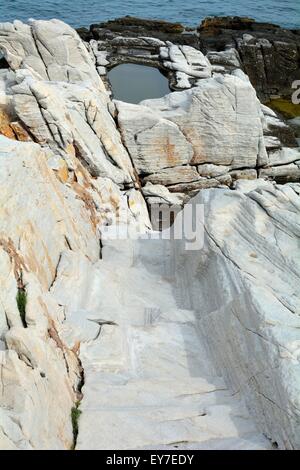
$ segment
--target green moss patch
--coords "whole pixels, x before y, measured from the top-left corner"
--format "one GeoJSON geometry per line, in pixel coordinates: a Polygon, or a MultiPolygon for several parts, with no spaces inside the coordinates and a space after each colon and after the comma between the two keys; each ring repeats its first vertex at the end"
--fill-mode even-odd
{"type": "Polygon", "coordinates": [[[71,418],[73,433],[73,443],[72,450],[74,450],[76,446],[79,429],[79,419],[82,412],[81,411],[79,408],[80,402],[77,402],[75,406],[71,408],[71,418]]]}
{"type": "Polygon", "coordinates": [[[300,116],[300,105],[293,104],[290,99],[285,99],[281,98],[279,99],[275,99],[270,101],[266,103],[266,107],[267,106],[275,111],[280,113],[287,119],[291,119],[300,116]]]}
{"type": "Polygon", "coordinates": [[[27,328],[26,317],[26,313],[27,295],[25,289],[18,288],[18,292],[16,297],[17,305],[24,328],[27,328]]]}

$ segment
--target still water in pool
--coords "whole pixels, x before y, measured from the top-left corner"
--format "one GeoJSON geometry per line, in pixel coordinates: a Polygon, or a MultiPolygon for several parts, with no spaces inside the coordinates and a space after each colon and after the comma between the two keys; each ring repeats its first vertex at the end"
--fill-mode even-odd
{"type": "Polygon", "coordinates": [[[171,92],[170,91],[167,78],[155,68],[136,64],[123,64],[113,68],[108,74],[109,79],[112,86],[114,99],[136,104],[145,99],[159,98],[171,92]]]}

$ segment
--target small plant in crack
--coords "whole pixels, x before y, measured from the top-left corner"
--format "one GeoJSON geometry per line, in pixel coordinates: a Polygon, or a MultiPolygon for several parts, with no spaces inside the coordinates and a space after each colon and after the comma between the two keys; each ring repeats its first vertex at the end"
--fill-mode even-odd
{"type": "Polygon", "coordinates": [[[73,441],[72,450],[74,450],[76,446],[79,428],[79,419],[81,414],[81,410],[79,409],[80,401],[77,401],[75,405],[75,406],[72,407],[71,412],[71,417],[73,433],[73,441]]]}
{"type": "Polygon", "coordinates": [[[26,317],[26,309],[27,299],[27,295],[26,291],[24,287],[19,287],[18,290],[16,298],[17,304],[18,309],[20,314],[21,320],[24,327],[25,328],[27,328],[26,317]]]}

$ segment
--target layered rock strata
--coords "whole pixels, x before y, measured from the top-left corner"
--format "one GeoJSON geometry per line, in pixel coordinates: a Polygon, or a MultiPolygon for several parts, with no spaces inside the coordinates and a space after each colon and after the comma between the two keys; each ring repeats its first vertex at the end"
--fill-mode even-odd
{"type": "MultiPolygon", "coordinates": [[[[152,192],[155,186],[165,186],[180,199],[193,196],[199,189],[226,185],[232,187],[239,178],[254,179],[258,177],[273,179],[279,182],[299,181],[299,152],[295,129],[280,115],[258,101],[249,79],[243,72],[244,67],[237,49],[232,45],[220,50],[216,45],[204,55],[200,50],[190,46],[134,34],[130,35],[129,30],[120,28],[111,36],[107,35],[100,40],[91,40],[90,45],[100,75],[107,81],[107,71],[112,67],[125,62],[155,66],[168,77],[171,90],[192,90],[183,94],[174,93],[160,100],[149,100],[136,105],[117,103],[117,121],[121,131],[123,140],[140,177],[147,200],[150,183],[152,192]],[[240,117],[236,123],[236,113],[240,117]]],[[[254,23],[249,20],[247,26],[254,23]]]]}
{"type": "Polygon", "coordinates": [[[65,320],[65,309],[51,294],[51,285],[57,281],[58,271],[64,252],[80,253],[91,265],[101,256],[100,228],[113,223],[137,225],[143,231],[151,226],[143,196],[133,187],[137,184],[134,170],[109,111],[110,100],[86,49],[75,32],[65,24],[55,20],[50,22],[36,21],[29,26],[18,22],[0,25],[0,46],[11,69],[1,73],[2,134],[0,138],[1,218],[0,227],[0,271],[1,275],[0,340],[1,383],[0,388],[0,447],[7,449],[67,449],[73,447],[74,439],[71,421],[71,410],[81,398],[81,389],[84,378],[79,353],[79,343],[69,347],[58,332],[65,320]]]}
{"type": "MultiPolygon", "coordinates": [[[[298,317],[299,260],[297,256],[299,197],[299,177],[299,148],[290,127],[278,115],[260,103],[249,80],[241,70],[235,51],[224,53],[231,61],[230,69],[213,63],[212,57],[183,43],[179,46],[165,38],[143,38],[144,49],[157,52],[153,60],[168,75],[172,89],[182,89],[157,100],[144,101],[138,105],[112,101],[105,82],[107,70],[119,53],[99,39],[85,45],[73,29],[58,20],[0,24],[0,49],[4,57],[0,74],[0,213],[0,447],[6,449],[47,449],[135,447],[202,448],[270,448],[269,439],[283,448],[299,448],[298,317]],[[159,202],[179,207],[201,189],[193,204],[205,206],[204,230],[206,234],[204,249],[188,254],[180,243],[144,239],[152,228],[148,210],[159,202]],[[140,239],[121,244],[115,235],[125,237],[132,230],[140,239]],[[81,408],[78,437],[73,423],[81,408]],[[291,183],[280,186],[261,178],[291,183]],[[129,423],[135,423],[132,435],[128,432],[129,423]],[[112,428],[119,430],[112,441],[112,428]]],[[[124,58],[136,40],[140,55],[140,29],[126,38],[124,58]]]]}
{"type": "Polygon", "coordinates": [[[91,26],[89,30],[82,28],[78,30],[84,40],[88,41],[95,39],[110,45],[121,44],[121,37],[124,45],[127,38],[134,38],[138,49],[142,37],[155,38],[164,42],[168,41],[180,45],[188,45],[200,50],[205,54],[208,54],[212,64],[219,67],[225,67],[228,71],[239,66],[248,75],[259,96],[262,101],[269,101],[272,96],[279,96],[290,97],[292,92],[291,86],[294,81],[299,79],[300,69],[300,37],[299,30],[288,30],[272,24],[255,22],[252,18],[226,17],[219,17],[205,18],[196,29],[184,27],[176,24],[160,22],[154,26],[153,21],[126,17],[91,26]]]}
{"type": "Polygon", "coordinates": [[[180,290],[179,305],[195,309],[198,323],[215,364],[233,393],[244,396],[247,404],[261,429],[282,448],[291,449],[299,448],[300,409],[299,404],[300,376],[299,371],[299,309],[300,301],[298,290],[300,272],[299,235],[300,185],[296,184],[276,185],[262,180],[239,182],[235,191],[209,189],[201,192],[192,200],[194,225],[197,219],[196,206],[203,205],[204,213],[203,224],[198,220],[204,231],[204,248],[198,252],[186,250],[185,242],[173,241],[176,271],[176,291],[180,290]]]}

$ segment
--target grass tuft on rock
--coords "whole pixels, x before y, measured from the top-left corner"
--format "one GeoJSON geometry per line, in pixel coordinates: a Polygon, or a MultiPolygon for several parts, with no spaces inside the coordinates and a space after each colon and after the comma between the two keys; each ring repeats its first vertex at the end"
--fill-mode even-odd
{"type": "Polygon", "coordinates": [[[27,328],[26,317],[26,313],[27,295],[25,289],[23,289],[19,288],[16,297],[17,305],[24,328],[27,328]]]}
{"type": "Polygon", "coordinates": [[[72,450],[74,450],[76,446],[79,428],[79,419],[82,412],[81,411],[79,408],[80,402],[77,402],[75,406],[72,407],[71,412],[71,417],[73,433],[73,443],[72,450]]]}

